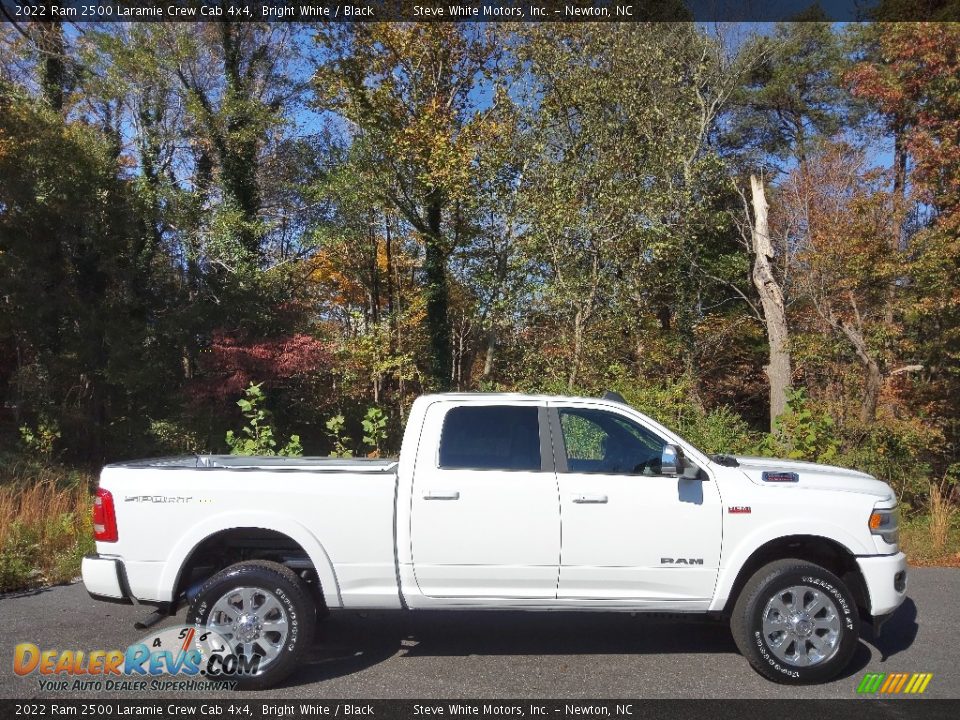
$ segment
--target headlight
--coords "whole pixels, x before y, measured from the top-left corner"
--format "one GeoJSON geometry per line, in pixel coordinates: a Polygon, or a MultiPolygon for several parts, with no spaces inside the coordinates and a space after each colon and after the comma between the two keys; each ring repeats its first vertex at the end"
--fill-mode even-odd
{"type": "Polygon", "coordinates": [[[871,533],[875,535],[879,535],[887,544],[894,545],[898,545],[899,535],[899,508],[883,509],[874,510],[871,514],[868,523],[871,533]]]}

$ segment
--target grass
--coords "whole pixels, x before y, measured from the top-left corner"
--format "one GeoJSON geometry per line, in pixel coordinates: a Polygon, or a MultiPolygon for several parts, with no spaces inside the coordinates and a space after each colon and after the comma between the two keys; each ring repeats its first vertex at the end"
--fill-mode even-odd
{"type": "Polygon", "coordinates": [[[54,467],[35,467],[21,468],[5,478],[0,488],[0,593],[66,582],[78,576],[82,557],[94,548],[90,514],[92,477],[68,473],[54,467]]]}
{"type": "Polygon", "coordinates": [[[955,525],[956,511],[949,501],[942,489],[936,485],[931,485],[930,496],[930,510],[929,529],[932,546],[936,552],[943,552],[948,547],[951,531],[955,525]]]}
{"type": "Polygon", "coordinates": [[[960,513],[955,505],[951,504],[942,489],[936,485],[931,485],[928,512],[906,520],[901,532],[901,542],[910,562],[916,565],[934,565],[960,567],[960,513]]]}

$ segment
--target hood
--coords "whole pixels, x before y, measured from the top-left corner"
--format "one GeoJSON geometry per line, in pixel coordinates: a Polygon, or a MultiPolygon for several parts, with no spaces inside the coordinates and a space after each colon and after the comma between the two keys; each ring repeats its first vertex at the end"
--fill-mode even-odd
{"type": "Polygon", "coordinates": [[[873,495],[884,500],[895,501],[895,495],[889,485],[866,473],[835,466],[823,465],[804,461],[757,457],[735,456],[740,468],[753,482],[763,486],[842,491],[873,495]],[[798,474],[798,482],[765,482],[762,477],[764,471],[769,472],[789,472],[798,474]]]}

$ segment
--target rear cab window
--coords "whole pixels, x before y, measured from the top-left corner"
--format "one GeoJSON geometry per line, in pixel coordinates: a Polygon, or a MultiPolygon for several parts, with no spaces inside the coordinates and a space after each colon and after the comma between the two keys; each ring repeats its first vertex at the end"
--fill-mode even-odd
{"type": "Polygon", "coordinates": [[[453,407],[444,418],[439,450],[439,467],[443,469],[538,471],[542,468],[539,415],[538,406],[470,406],[453,407]]]}

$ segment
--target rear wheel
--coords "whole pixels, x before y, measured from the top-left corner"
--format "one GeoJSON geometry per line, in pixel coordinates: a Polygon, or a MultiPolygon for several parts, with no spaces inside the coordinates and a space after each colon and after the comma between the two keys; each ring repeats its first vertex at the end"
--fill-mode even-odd
{"type": "Polygon", "coordinates": [[[228,645],[223,654],[236,656],[236,661],[222,664],[223,668],[235,667],[246,668],[246,672],[219,674],[218,679],[237,682],[241,689],[263,689],[277,684],[297,669],[314,632],[316,611],[308,589],[301,579],[289,569],[279,564],[265,561],[247,561],[230,566],[210,578],[202,587],[190,607],[188,622],[195,625],[198,631],[214,630],[228,645]]]}
{"type": "Polygon", "coordinates": [[[840,579],[824,568],[802,560],[780,560],[764,566],[747,582],[736,602],[731,620],[731,630],[739,650],[759,673],[776,682],[794,684],[824,682],[838,675],[849,663],[856,649],[859,636],[859,616],[852,594],[840,579]]]}

